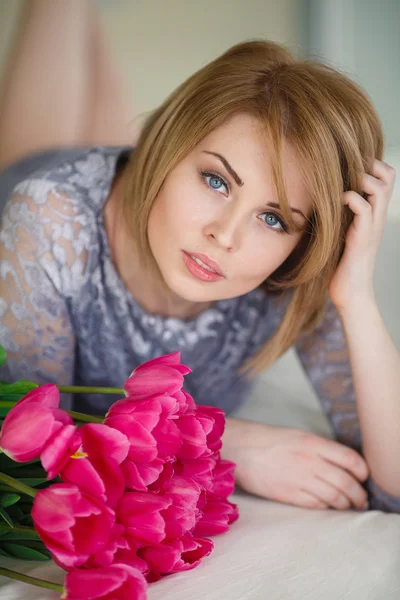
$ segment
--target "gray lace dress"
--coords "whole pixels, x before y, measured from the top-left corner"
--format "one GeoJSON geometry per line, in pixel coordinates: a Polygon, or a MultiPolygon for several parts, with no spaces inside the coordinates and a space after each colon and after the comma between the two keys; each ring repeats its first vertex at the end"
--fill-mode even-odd
{"type": "MultiPolygon", "coordinates": [[[[126,288],[112,262],[103,217],[103,211],[116,170],[127,158],[130,148],[96,148],[51,152],[22,161],[0,175],[0,211],[2,218],[0,233],[0,343],[7,349],[8,361],[0,372],[0,378],[4,380],[23,378],[38,382],[95,386],[120,387],[136,366],[156,356],[180,350],[182,359],[193,371],[185,380],[185,386],[198,403],[218,406],[229,414],[247,398],[252,385],[237,373],[238,369],[270,336],[282,318],[284,307],[258,289],[238,298],[220,301],[211,308],[191,320],[168,318],[145,312],[126,288]]],[[[296,345],[296,351],[340,442],[361,450],[361,440],[345,338],[334,306],[330,305],[322,322],[312,334],[302,336],[296,345]]],[[[74,409],[103,415],[116,397],[93,395],[74,396],[74,409]]],[[[400,498],[389,497],[370,480],[367,484],[371,507],[400,512],[400,498]]],[[[72,399],[65,397],[62,404],[68,408],[72,399]]]]}

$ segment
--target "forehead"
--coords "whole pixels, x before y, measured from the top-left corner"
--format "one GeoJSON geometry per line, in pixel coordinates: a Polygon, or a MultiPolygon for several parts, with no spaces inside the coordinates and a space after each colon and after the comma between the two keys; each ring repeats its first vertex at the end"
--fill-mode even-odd
{"type": "MultiPolygon", "coordinates": [[[[270,149],[261,123],[253,116],[246,114],[238,114],[206,136],[195,149],[195,154],[201,154],[204,150],[216,152],[223,155],[244,182],[243,193],[247,190],[262,192],[265,198],[265,202],[278,202],[272,169],[270,149]]],[[[282,150],[282,172],[288,199],[291,206],[310,213],[311,209],[310,194],[305,184],[303,175],[304,171],[293,147],[288,141],[284,140],[282,150]]]]}

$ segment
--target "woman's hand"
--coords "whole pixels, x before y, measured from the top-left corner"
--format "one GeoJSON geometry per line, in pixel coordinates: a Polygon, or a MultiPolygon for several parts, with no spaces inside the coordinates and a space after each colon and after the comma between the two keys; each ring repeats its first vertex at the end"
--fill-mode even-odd
{"type": "Polygon", "coordinates": [[[367,508],[367,494],[360,483],[368,478],[368,470],[365,460],[354,450],[339,443],[299,429],[271,426],[241,419],[227,418],[223,439],[222,457],[236,463],[235,481],[243,489],[252,494],[276,501],[307,508],[323,509],[332,508],[343,510],[352,508],[363,509],[367,508]]]}
{"type": "Polygon", "coordinates": [[[359,301],[374,300],[373,283],[373,273],[377,254],[381,241],[386,219],[388,206],[393,190],[396,172],[391,166],[384,162],[375,159],[371,174],[364,173],[361,177],[362,192],[366,194],[366,199],[354,191],[348,191],[343,194],[343,201],[355,215],[347,232],[344,252],[337,269],[330,283],[329,292],[332,301],[338,309],[347,309],[351,303],[355,304],[359,301]]]}

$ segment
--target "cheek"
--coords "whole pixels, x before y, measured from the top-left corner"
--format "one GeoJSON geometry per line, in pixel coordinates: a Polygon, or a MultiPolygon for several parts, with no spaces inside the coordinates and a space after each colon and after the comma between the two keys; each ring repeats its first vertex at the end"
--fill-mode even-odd
{"type": "Polygon", "coordinates": [[[246,244],[242,249],[240,264],[240,271],[243,278],[249,280],[260,283],[268,277],[284,262],[294,249],[298,242],[285,234],[282,235],[272,231],[253,231],[247,238],[246,244]]]}
{"type": "Polygon", "coordinates": [[[160,193],[150,214],[149,221],[149,236],[153,236],[157,231],[157,235],[177,240],[177,235],[180,237],[185,234],[191,234],[198,233],[200,229],[204,226],[207,213],[204,206],[204,199],[198,189],[187,186],[183,189],[176,185],[172,189],[171,186],[165,187],[160,193]]]}

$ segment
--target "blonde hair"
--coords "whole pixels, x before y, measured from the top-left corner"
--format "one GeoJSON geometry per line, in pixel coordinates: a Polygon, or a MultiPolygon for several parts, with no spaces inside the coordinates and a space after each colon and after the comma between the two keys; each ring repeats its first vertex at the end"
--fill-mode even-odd
{"type": "Polygon", "coordinates": [[[152,206],[167,175],[205,136],[238,113],[246,113],[256,117],[272,151],[272,167],[281,210],[290,228],[296,228],[286,197],[282,173],[281,155],[282,143],[285,139],[292,145],[302,165],[313,208],[307,229],[298,245],[288,258],[261,286],[280,302],[287,300],[287,307],[281,321],[268,341],[242,368],[253,376],[265,369],[297,341],[300,335],[313,330],[321,319],[326,307],[328,285],[343,252],[345,235],[352,218],[351,210],[341,202],[343,191],[352,190],[359,191],[359,173],[370,171],[373,159],[381,159],[383,151],[383,138],[380,120],[366,93],[355,83],[329,66],[314,60],[297,60],[283,46],[267,41],[251,41],[237,44],[182,83],[146,121],[126,171],[126,187],[124,195],[124,211],[142,257],[154,264],[147,236],[147,223],[152,206]]]}

